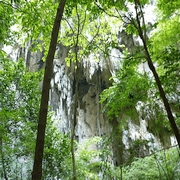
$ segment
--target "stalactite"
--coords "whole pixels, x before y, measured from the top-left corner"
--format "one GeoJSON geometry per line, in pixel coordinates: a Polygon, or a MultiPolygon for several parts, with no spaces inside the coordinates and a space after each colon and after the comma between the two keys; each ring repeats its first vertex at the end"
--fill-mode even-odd
{"type": "Polygon", "coordinates": [[[96,97],[97,107],[97,126],[98,136],[101,136],[101,131],[100,116],[100,102],[99,104],[100,98],[99,100],[101,89],[101,72],[100,67],[98,62],[97,75],[97,87],[96,91],[97,91],[96,97]]]}

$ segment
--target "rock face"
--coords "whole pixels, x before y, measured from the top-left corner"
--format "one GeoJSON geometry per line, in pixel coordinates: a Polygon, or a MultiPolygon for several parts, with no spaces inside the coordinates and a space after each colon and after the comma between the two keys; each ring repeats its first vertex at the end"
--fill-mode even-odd
{"type": "MultiPolygon", "coordinates": [[[[103,58],[98,61],[94,61],[92,56],[90,56],[89,59],[85,59],[79,63],[79,69],[78,96],[77,123],[75,130],[75,136],[76,140],[80,143],[89,138],[95,136],[101,136],[106,135],[113,138],[111,138],[112,145],[111,143],[113,158],[113,162],[115,165],[119,165],[130,158],[135,156],[142,157],[150,153],[151,150],[160,146],[160,141],[152,134],[147,131],[147,123],[144,119],[139,119],[139,123],[135,124],[129,119],[127,129],[122,132],[119,132],[118,127],[121,121],[120,117],[109,122],[107,114],[102,112],[103,107],[99,102],[100,98],[100,94],[102,91],[110,86],[112,82],[109,79],[112,75],[114,73],[114,69],[116,69],[116,63],[112,61],[108,60],[104,60],[103,58]],[[136,148],[134,145],[134,141],[137,142],[136,148]],[[153,141],[145,144],[146,141],[153,141]]],[[[68,53],[68,48],[62,45],[58,45],[56,55],[54,61],[54,66],[53,73],[51,81],[50,100],[50,105],[55,114],[56,123],[61,132],[66,134],[71,132],[71,127],[72,125],[75,93],[76,76],[75,71],[75,65],[72,61],[68,67],[65,59],[68,53]]]]}
{"type": "MultiPolygon", "coordinates": [[[[109,78],[111,77],[110,67],[112,65],[107,62],[96,62],[92,60],[86,59],[79,63],[79,72],[80,76],[78,84],[78,101],[77,120],[77,124],[75,132],[76,138],[79,142],[84,140],[93,136],[100,136],[104,134],[110,134],[111,128],[105,116],[101,111],[102,107],[99,103],[99,95],[102,90],[110,86],[109,78]]],[[[70,132],[73,115],[73,105],[74,100],[76,79],[75,78],[75,66],[73,62],[71,62],[69,67],[66,65],[65,58],[68,52],[68,48],[61,45],[59,45],[54,62],[54,71],[53,76],[51,82],[50,99],[50,103],[52,110],[56,112],[56,117],[59,122],[59,126],[60,130],[64,133],[70,132]]]]}
{"type": "MultiPolygon", "coordinates": [[[[125,161],[130,157],[136,156],[141,157],[150,153],[151,150],[160,146],[161,144],[158,138],[157,138],[151,133],[149,133],[147,129],[148,125],[146,120],[140,118],[138,123],[134,124],[131,120],[127,120],[127,128],[122,132],[118,132],[118,126],[121,121],[120,117],[109,122],[106,113],[102,113],[102,106],[99,102],[100,98],[100,94],[104,89],[109,87],[112,83],[109,79],[112,75],[117,67],[116,62],[109,58],[108,60],[100,57],[98,61],[94,61],[93,55],[90,55],[89,58],[85,59],[79,63],[79,72],[80,76],[78,84],[79,86],[78,92],[79,96],[78,100],[77,119],[77,124],[75,130],[75,138],[80,143],[89,138],[95,136],[101,136],[106,135],[110,136],[111,133],[114,133],[114,137],[112,134],[112,145],[113,161],[115,165],[118,165],[125,161]]],[[[62,45],[57,45],[56,55],[55,55],[53,72],[51,80],[50,99],[49,104],[55,113],[56,124],[62,133],[68,134],[67,133],[71,132],[72,121],[73,117],[73,111],[75,92],[76,77],[75,70],[75,65],[72,61],[68,66],[65,60],[68,54],[69,49],[62,45]]],[[[28,67],[30,71],[35,71],[43,68],[44,64],[42,60],[43,53],[39,52],[34,53],[30,51],[31,44],[27,44],[26,48],[20,48],[16,54],[24,58],[26,66],[28,67]]],[[[129,48],[138,45],[138,42],[133,40],[133,38],[129,36],[123,31],[119,35],[119,43],[124,45],[129,48]]],[[[114,53],[119,53],[123,50],[119,48],[118,52],[114,51],[114,53]]]]}

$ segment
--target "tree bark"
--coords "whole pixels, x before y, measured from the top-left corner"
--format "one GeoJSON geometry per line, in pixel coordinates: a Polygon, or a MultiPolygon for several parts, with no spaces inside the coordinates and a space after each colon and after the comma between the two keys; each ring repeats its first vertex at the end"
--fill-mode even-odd
{"type": "Polygon", "coordinates": [[[180,147],[180,134],[179,130],[177,126],[173,115],[168,101],[166,97],[165,92],[162,86],[160,79],[156,70],[153,64],[153,62],[150,55],[146,42],[146,34],[143,34],[143,32],[141,24],[140,19],[142,19],[143,25],[145,28],[144,20],[144,16],[141,7],[140,1],[138,0],[134,0],[135,4],[136,15],[137,27],[138,32],[141,39],[143,43],[144,48],[147,62],[148,62],[148,65],[153,74],[154,77],[159,90],[160,95],[163,101],[164,106],[167,113],[167,114],[170,124],[175,136],[178,143],[179,149],[180,147]],[[139,12],[138,10],[139,7],[139,12]]]}
{"type": "Polygon", "coordinates": [[[62,18],[66,1],[67,0],[61,0],[59,4],[54,22],[54,23],[51,35],[51,40],[47,57],[46,58],[46,63],[44,75],[42,93],[41,102],[40,106],[39,117],[38,126],[36,143],[35,152],[34,162],[32,174],[32,180],[41,180],[42,174],[42,164],[44,148],[45,133],[47,117],[48,107],[49,95],[50,83],[53,67],[53,62],[58,36],[60,25],[62,18]]]}
{"type": "Polygon", "coordinates": [[[165,94],[164,90],[161,84],[161,82],[154,66],[148,50],[146,45],[143,41],[145,51],[148,64],[149,67],[153,74],[157,85],[159,90],[159,92],[164,104],[164,106],[166,110],[170,124],[175,136],[178,143],[179,149],[180,147],[180,134],[177,126],[173,115],[168,101],[165,94]]]}
{"type": "MultiPolygon", "coordinates": [[[[75,72],[76,85],[75,86],[75,93],[74,108],[73,120],[72,124],[71,137],[71,150],[72,160],[73,174],[73,178],[71,179],[76,180],[77,180],[76,165],[75,153],[74,140],[75,132],[75,128],[77,124],[77,116],[78,100],[78,90],[79,74],[79,70],[78,65],[77,66],[77,68],[75,72]]],[[[79,64],[78,63],[76,60],[76,64],[79,64]]],[[[76,53],[77,55],[77,52],[76,53]]]]}

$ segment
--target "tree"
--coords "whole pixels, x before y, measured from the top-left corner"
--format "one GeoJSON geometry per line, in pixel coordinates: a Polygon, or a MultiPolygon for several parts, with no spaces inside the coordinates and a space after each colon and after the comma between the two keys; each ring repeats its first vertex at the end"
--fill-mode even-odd
{"type": "MultiPolygon", "coordinates": [[[[34,3],[29,3],[25,4],[23,8],[23,12],[24,12],[29,9],[31,10],[34,15],[35,13],[35,19],[32,20],[32,16],[29,16],[29,14],[20,13],[20,15],[23,18],[19,18],[23,27],[23,31],[27,33],[27,40],[30,36],[32,38],[32,42],[34,46],[34,50],[38,49],[42,49],[41,45],[37,44],[40,42],[36,39],[38,39],[42,41],[42,45],[45,50],[45,54],[46,56],[48,38],[46,38],[46,34],[48,36],[50,29],[49,31],[49,26],[51,26],[52,25],[51,20],[48,16],[47,19],[43,18],[42,21],[39,21],[39,17],[41,16],[41,11],[38,12],[36,8],[43,7],[44,5],[44,9],[48,7],[51,4],[49,3],[38,4],[35,0],[34,3]],[[31,25],[29,27],[29,23],[30,21],[31,25]],[[45,24],[49,25],[48,28],[45,24]]],[[[85,48],[86,52],[87,53],[91,52],[89,47],[93,44],[94,37],[92,35],[92,40],[90,41],[86,40],[89,39],[83,35],[81,31],[84,31],[84,24],[87,28],[87,22],[92,22],[91,18],[95,15],[90,15],[88,18],[87,17],[87,14],[85,14],[83,22],[85,23],[80,24],[81,19],[78,19],[78,24],[77,28],[79,28],[79,32],[74,34],[73,35],[73,39],[70,34],[69,38],[70,36],[70,41],[67,43],[72,42],[71,40],[71,39],[75,40],[74,42],[73,40],[73,44],[76,48],[76,50],[79,45],[81,48],[86,46],[86,42],[87,43],[87,47],[85,48]],[[80,44],[78,41],[79,41],[79,36],[81,36],[80,44]],[[86,17],[88,19],[88,21],[86,21],[86,17]]],[[[69,2],[69,4],[68,11],[72,12],[77,7],[77,3],[71,2],[69,2]]],[[[99,9],[95,6],[89,6],[87,5],[92,5],[90,1],[85,6],[86,9],[89,9],[93,11],[99,9]]],[[[77,50],[80,55],[81,56],[81,60],[85,53],[82,53],[81,50],[77,50]]],[[[60,41],[61,41],[66,45],[67,40],[63,41],[60,36],[60,41]]],[[[66,28],[65,34],[66,34],[65,38],[67,39],[68,30],[66,28]]],[[[54,11],[54,5],[50,6],[50,10],[54,11]]],[[[74,113],[76,116],[76,110],[77,106],[75,104],[74,113]]],[[[73,144],[74,132],[73,134],[72,132],[72,146],[73,144]]],[[[77,66],[77,56],[76,56],[75,61],[77,66]]],[[[66,13],[68,17],[70,13],[66,12],[66,13]]],[[[74,122],[75,120],[76,122],[76,117],[74,117],[74,122]]],[[[92,24],[93,29],[97,29],[93,26],[92,24]]],[[[70,27],[71,30],[75,27],[70,27]]],[[[77,84],[78,83],[78,79],[76,79],[77,84]]],[[[99,31],[99,27],[97,31],[98,33],[99,31]]],[[[88,33],[85,29],[85,33],[88,33]]],[[[78,11],[77,16],[79,17],[78,11]]],[[[69,24],[71,26],[75,26],[70,24],[69,24]]],[[[77,96],[76,98],[76,103],[77,101],[77,96]]],[[[73,13],[70,15],[73,16],[73,13]]],[[[75,18],[75,22],[76,24],[76,20],[75,18]]],[[[73,151],[72,149],[72,153],[73,155],[73,151]]],[[[45,89],[48,90],[48,89],[49,88],[45,89]]],[[[75,127],[75,125],[72,126],[75,127]]],[[[75,122],[73,123],[76,124],[75,122]]],[[[73,145],[72,148],[73,150],[73,145]]]]}
{"type": "MultiPolygon", "coordinates": [[[[102,16],[107,17],[109,16],[116,19],[118,18],[126,24],[126,31],[140,37],[143,43],[143,47],[139,48],[141,50],[140,54],[143,60],[146,59],[153,73],[166,109],[173,130],[179,143],[179,132],[177,127],[164,91],[170,94],[170,88],[165,89],[167,86],[176,87],[177,90],[178,83],[172,84],[166,83],[166,79],[162,80],[167,74],[169,78],[176,77],[179,72],[177,68],[172,74],[174,66],[178,65],[178,60],[179,52],[176,45],[166,47],[161,53],[167,52],[169,56],[164,56],[160,58],[158,53],[151,47],[153,43],[157,45],[157,41],[152,40],[161,37],[155,35],[152,39],[148,40],[147,35],[147,27],[144,18],[143,6],[146,6],[148,1],[104,1],[95,2],[83,0],[79,2],[69,0],[65,12],[63,26],[66,24],[67,29],[60,27],[61,33],[62,33],[58,40],[59,43],[62,43],[71,48],[67,60],[76,61],[76,72],[77,77],[76,82],[76,92],[78,92],[78,61],[90,54],[99,54],[106,58],[108,57],[112,48],[117,47],[116,38],[111,27],[110,21],[101,19],[102,16]],[[152,59],[158,57],[158,64],[168,61],[173,54],[176,58],[176,65],[169,64],[168,69],[165,63],[163,68],[159,68],[158,73],[162,73],[160,79],[153,64],[152,59]],[[135,5],[134,14],[128,6],[130,2],[130,5],[135,5]],[[86,10],[84,14],[81,14],[82,10],[86,10]],[[69,23],[68,19],[72,19],[71,23],[69,23]],[[164,83],[165,87],[162,86],[162,82],[164,83]]],[[[26,39],[27,40],[31,40],[34,50],[40,49],[40,50],[45,52],[46,61],[40,113],[36,149],[33,174],[32,172],[33,179],[40,179],[42,175],[42,164],[44,143],[49,95],[50,81],[52,70],[52,63],[56,46],[60,22],[61,21],[65,2],[64,0],[59,4],[58,8],[61,12],[56,17],[54,24],[57,22],[56,28],[53,28],[52,36],[49,51],[47,51],[50,41],[49,34],[53,25],[52,19],[54,18],[55,10],[57,7],[57,2],[52,3],[51,1],[37,1],[35,0],[30,2],[21,1],[16,12],[18,16],[17,21],[22,25],[20,29],[26,39]]],[[[116,88],[111,88],[111,93],[114,97],[110,99],[109,104],[113,105],[113,111],[117,115],[119,109],[124,110],[126,114],[132,113],[129,109],[136,106],[137,102],[141,100],[145,100],[148,93],[149,83],[147,75],[143,75],[135,70],[142,61],[136,63],[129,67],[127,64],[123,66],[122,71],[118,75],[121,81],[120,83],[116,83],[116,88]],[[121,101],[125,104],[119,103],[115,104],[111,99],[118,97],[115,91],[116,89],[119,94],[119,88],[122,97],[121,101]],[[144,93],[142,98],[139,96],[138,92],[144,93]],[[130,84],[125,84],[127,79],[130,84]],[[132,87],[135,82],[136,88],[132,87]],[[141,84],[137,83],[141,80],[141,84]],[[127,97],[126,101],[123,100],[127,97]]],[[[173,22],[178,22],[179,18],[173,18],[173,13],[179,3],[175,1],[169,13],[165,15],[166,20],[171,15],[172,24],[168,22],[172,27],[179,27],[177,23],[173,26],[173,22]]],[[[72,155],[74,152],[74,130],[76,123],[76,116],[78,96],[76,93],[74,111],[74,115],[72,135],[72,155]]],[[[5,28],[3,28],[2,39],[6,37],[8,33],[4,33],[5,28]]],[[[76,178],[75,162],[73,166],[74,172],[74,180],[76,178]]],[[[4,14],[5,8],[0,9],[0,14],[4,14]]],[[[6,20],[7,26],[9,29],[10,25],[6,20]]],[[[169,44],[172,45],[172,41],[168,40],[169,44]]],[[[132,60],[133,59],[128,57],[127,60],[132,60]]],[[[160,0],[159,6],[163,3],[160,0]]],[[[17,114],[12,114],[13,118],[17,114]]],[[[11,20],[9,15],[7,19],[11,20]]],[[[169,2],[167,5],[165,9],[167,9],[169,2]]],[[[170,28],[169,33],[170,31],[174,28],[170,28]]],[[[6,178],[6,173],[3,174],[6,178]]],[[[177,40],[173,38],[174,42],[177,40]]],[[[15,96],[13,93],[11,96],[15,96]]],[[[17,3],[18,1],[13,1],[17,3]]]]}
{"type": "MultiPolygon", "coordinates": [[[[143,44],[143,54],[147,62],[149,67],[152,72],[155,79],[156,84],[159,90],[159,93],[161,97],[168,116],[169,122],[176,138],[179,145],[180,147],[180,134],[174,118],[171,110],[170,105],[167,98],[158,74],[153,63],[152,57],[151,53],[149,49],[149,42],[147,38],[147,27],[145,23],[145,19],[143,10],[143,6],[145,6],[147,2],[145,1],[134,0],[133,2],[130,1],[124,2],[121,4],[118,3],[110,4],[110,6],[114,6],[118,12],[117,8],[118,8],[123,11],[121,12],[119,12],[120,19],[124,21],[124,22],[127,26],[127,31],[129,31],[129,33],[133,33],[139,36],[143,44]],[[135,13],[133,14],[127,6],[131,4],[133,4],[135,13]],[[124,14],[123,12],[124,9],[124,14]]],[[[106,10],[105,8],[104,12],[106,10]]]]}
{"type": "Polygon", "coordinates": [[[48,107],[49,96],[50,82],[52,72],[54,55],[55,53],[58,36],[59,30],[60,25],[63,14],[64,9],[66,0],[61,0],[58,7],[56,16],[51,36],[51,40],[49,49],[48,54],[46,60],[46,64],[45,69],[43,82],[42,93],[40,109],[38,125],[38,129],[37,136],[35,152],[34,163],[32,175],[32,180],[34,180],[41,179],[42,175],[42,163],[44,147],[45,132],[46,126],[47,117],[48,107]]]}
{"type": "Polygon", "coordinates": [[[146,59],[148,63],[148,65],[153,74],[157,85],[159,90],[159,92],[164,104],[164,106],[166,110],[169,121],[171,125],[171,127],[174,133],[179,146],[180,148],[180,134],[177,126],[173,115],[168,101],[161,83],[160,79],[154,66],[153,63],[150,53],[148,49],[147,43],[146,40],[146,34],[144,34],[143,29],[144,25],[145,26],[144,22],[144,18],[141,4],[139,0],[135,0],[134,3],[135,3],[136,17],[137,25],[136,27],[138,31],[140,37],[143,43],[144,48],[145,52],[146,59]],[[141,24],[142,21],[142,26],[141,24]]]}
{"type": "MultiPolygon", "coordinates": [[[[79,92],[79,83],[81,80],[80,73],[82,73],[81,61],[85,58],[89,56],[90,53],[92,53],[92,50],[95,45],[95,41],[96,42],[100,43],[96,40],[96,38],[101,36],[100,31],[104,26],[104,24],[97,19],[97,17],[90,13],[93,11],[93,5],[92,7],[87,5],[76,4],[74,8],[72,9],[70,21],[68,16],[62,24],[63,28],[67,30],[65,32],[61,34],[61,38],[59,41],[64,45],[65,45],[70,48],[68,55],[66,58],[68,65],[74,63],[75,69],[74,67],[75,86],[74,103],[73,112],[73,116],[71,128],[71,148],[73,171],[73,179],[77,178],[76,168],[75,157],[74,142],[75,132],[75,128],[77,124],[77,113],[78,103],[80,103],[79,92]],[[84,12],[80,11],[84,8],[84,12]]],[[[95,50],[93,50],[93,53],[95,53],[95,50]]],[[[100,48],[98,46],[97,50],[100,48]]]]}

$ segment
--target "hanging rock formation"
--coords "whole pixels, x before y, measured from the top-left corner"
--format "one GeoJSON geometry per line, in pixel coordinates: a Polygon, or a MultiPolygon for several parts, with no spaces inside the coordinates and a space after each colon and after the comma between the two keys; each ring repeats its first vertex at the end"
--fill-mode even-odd
{"type": "MultiPolygon", "coordinates": [[[[103,105],[99,104],[100,93],[105,89],[109,87],[112,83],[109,79],[117,68],[117,63],[110,58],[105,60],[102,56],[98,61],[94,60],[92,55],[91,55],[79,63],[79,67],[80,78],[78,83],[79,87],[78,92],[79,93],[77,115],[77,124],[75,130],[75,138],[80,143],[89,138],[95,136],[111,135],[111,133],[115,133],[112,139],[112,150],[114,158],[113,157],[114,164],[118,165],[134,156],[142,157],[150,153],[155,148],[159,147],[161,144],[158,138],[151,133],[148,132],[148,124],[146,120],[139,118],[139,122],[135,125],[129,118],[127,128],[122,132],[118,132],[118,125],[121,119],[115,119],[111,121],[108,120],[107,114],[102,112],[103,105]],[[134,146],[134,141],[139,143],[134,146]]],[[[56,124],[61,132],[66,134],[71,132],[71,128],[73,116],[73,107],[76,81],[75,76],[75,64],[71,61],[69,67],[65,60],[68,54],[69,48],[68,48],[60,44],[57,47],[56,54],[54,60],[54,66],[51,80],[50,99],[49,104],[51,108],[55,113],[56,124]]],[[[43,68],[44,64],[42,60],[43,52],[31,52],[30,49],[31,45],[30,43],[24,48],[20,48],[16,53],[17,57],[23,57],[25,60],[25,64],[30,71],[35,71],[43,68]]],[[[129,48],[130,48],[140,44],[122,30],[119,34],[119,43],[124,45],[129,48]]],[[[113,51],[116,53],[120,53],[122,49],[113,51]]],[[[170,136],[168,138],[170,144],[170,136]]],[[[171,142],[172,144],[173,138],[172,137],[171,142]]]]}
{"type": "MultiPolygon", "coordinates": [[[[100,136],[104,134],[110,133],[111,128],[103,113],[101,113],[101,106],[99,103],[99,95],[103,89],[109,87],[111,83],[109,79],[111,76],[111,72],[109,67],[111,66],[110,62],[102,62],[104,61],[96,62],[92,60],[86,59],[79,63],[79,70],[80,78],[78,84],[79,88],[78,89],[78,104],[77,125],[75,133],[76,139],[80,142],[84,140],[93,136],[100,136]]],[[[59,45],[57,54],[54,61],[54,70],[53,77],[51,81],[50,103],[52,110],[56,112],[56,116],[59,120],[59,126],[60,130],[64,133],[68,133],[70,131],[71,123],[73,116],[73,102],[75,91],[75,84],[76,84],[74,63],[72,61],[69,68],[66,64],[65,59],[68,52],[68,48],[63,46],[64,45],[59,45]]]]}

